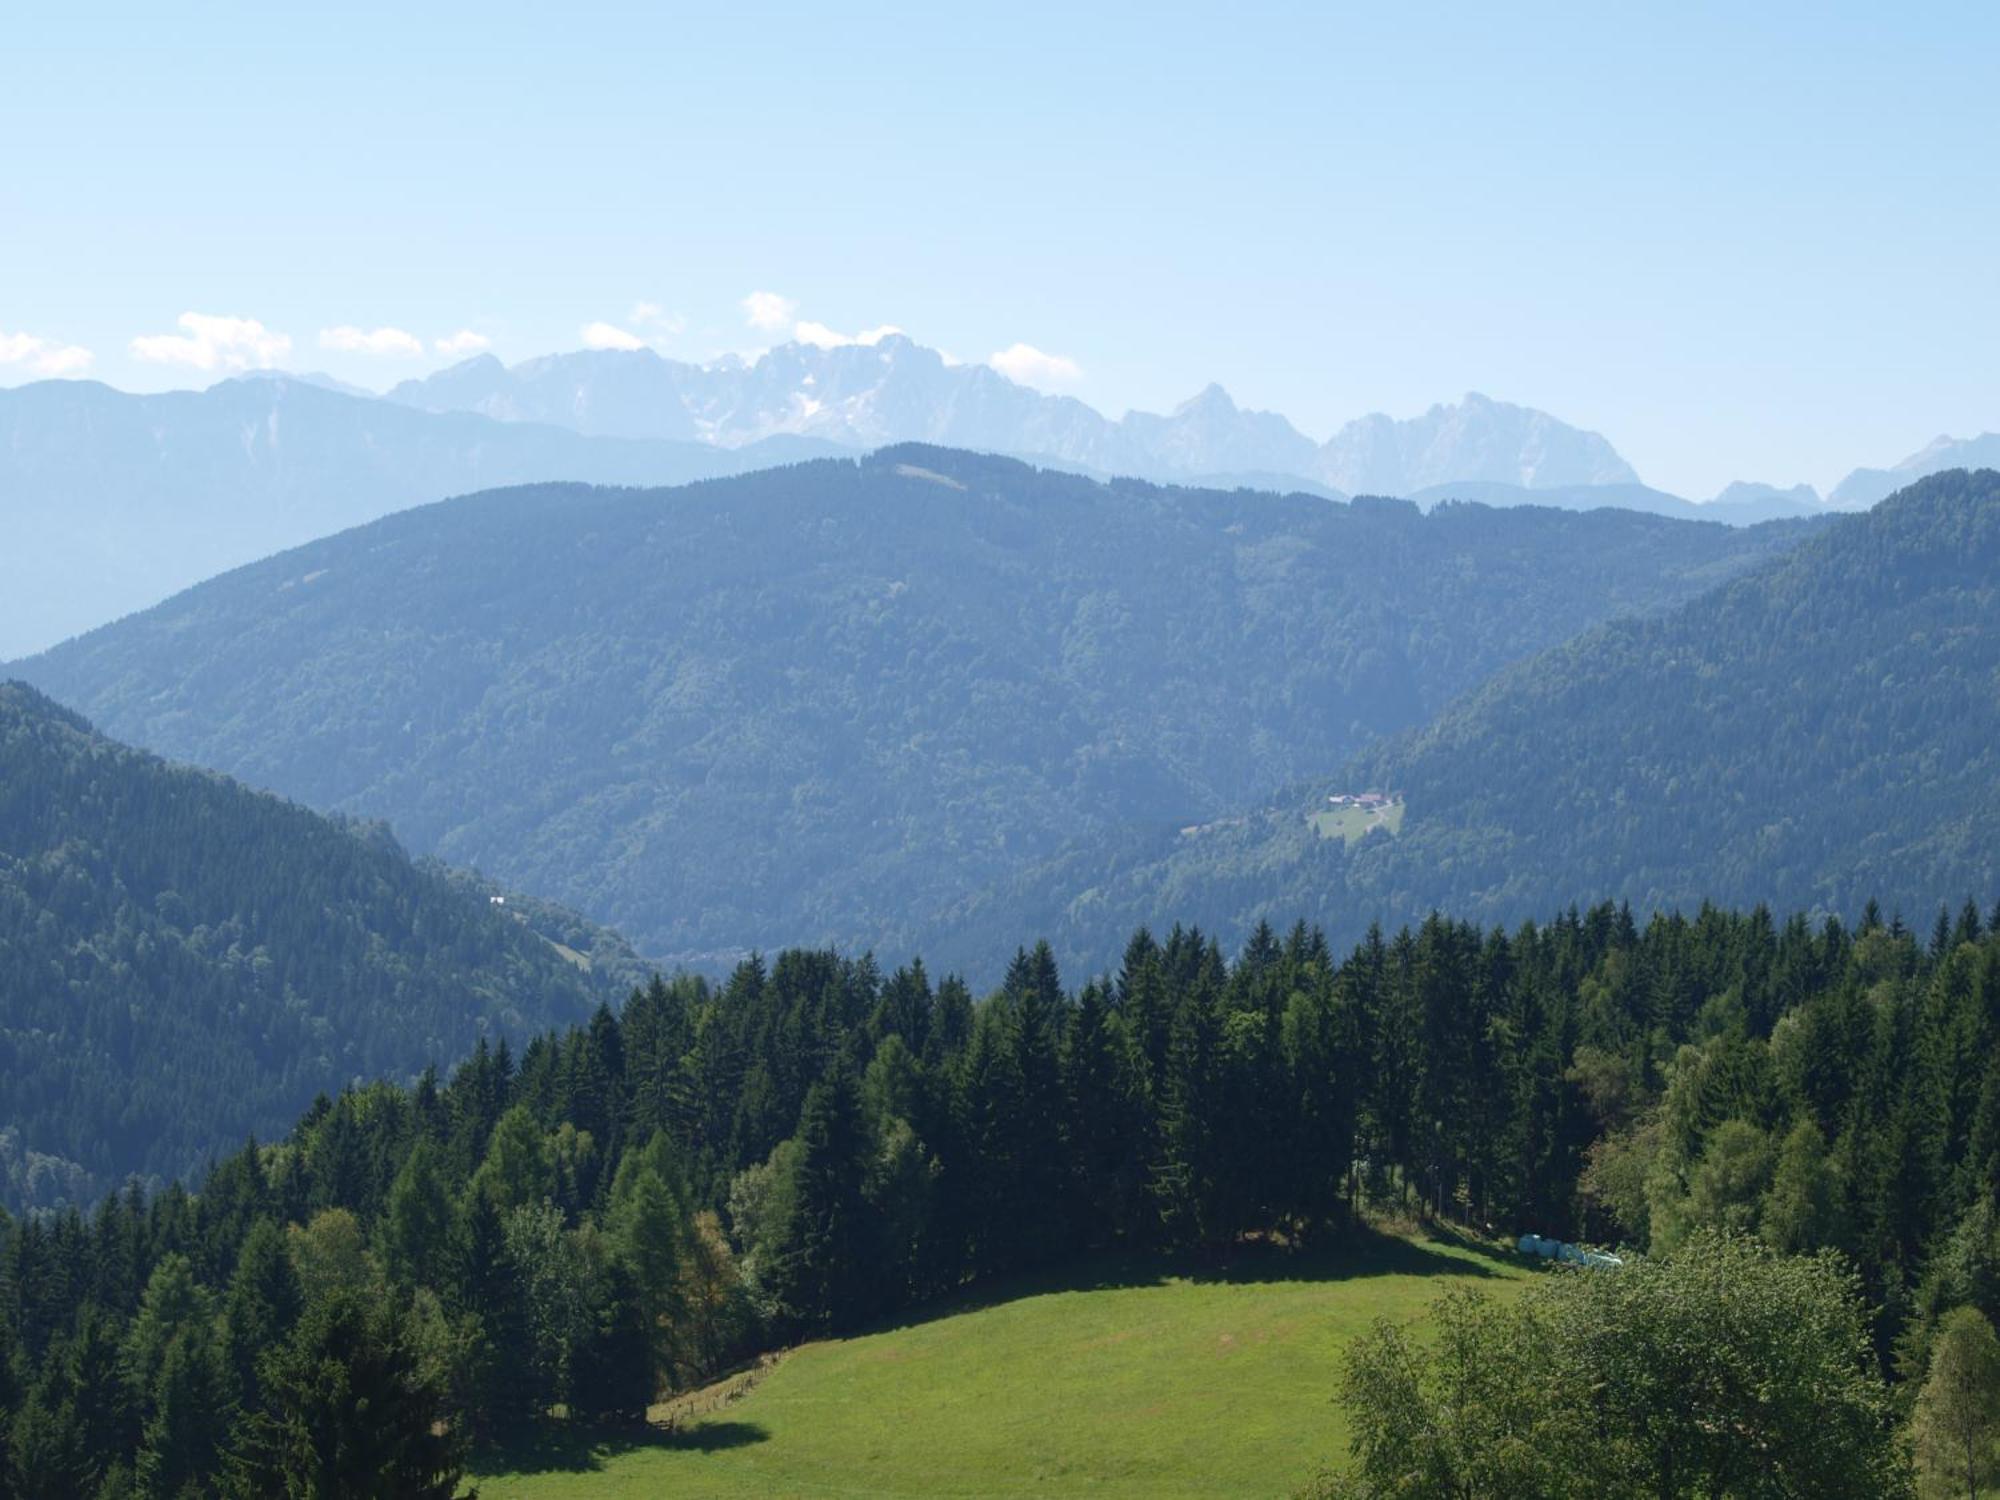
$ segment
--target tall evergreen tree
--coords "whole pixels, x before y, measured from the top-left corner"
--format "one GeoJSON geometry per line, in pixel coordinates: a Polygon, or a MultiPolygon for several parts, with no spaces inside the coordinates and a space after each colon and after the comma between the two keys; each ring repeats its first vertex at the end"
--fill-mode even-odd
{"type": "Polygon", "coordinates": [[[874,1311],[873,1236],[863,1189],[869,1151],[855,1083],[843,1067],[810,1089],[800,1119],[786,1202],[788,1214],[777,1230],[765,1280],[786,1323],[802,1332],[821,1333],[852,1325],[874,1311]]]}
{"type": "Polygon", "coordinates": [[[230,1492],[249,1500],[281,1495],[313,1500],[373,1500],[388,1494],[415,1500],[456,1500],[464,1467],[457,1439],[441,1429],[445,1415],[440,1392],[423,1379],[394,1299],[367,1300],[343,1290],[308,1309],[290,1337],[275,1350],[268,1364],[265,1400],[244,1427],[229,1468],[230,1492]]]}

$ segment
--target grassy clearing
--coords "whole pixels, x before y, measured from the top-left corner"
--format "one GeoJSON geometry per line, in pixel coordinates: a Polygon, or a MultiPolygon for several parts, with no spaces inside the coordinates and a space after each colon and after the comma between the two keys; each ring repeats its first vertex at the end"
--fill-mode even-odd
{"type": "Polygon", "coordinates": [[[1386,828],[1392,835],[1400,832],[1404,815],[1405,804],[1399,800],[1379,808],[1364,808],[1353,806],[1333,807],[1311,814],[1308,820],[1322,838],[1342,838],[1350,846],[1377,827],[1386,828]]]}
{"type": "Polygon", "coordinates": [[[1457,1245],[1379,1237],[1321,1255],[1246,1254],[1226,1271],[1190,1274],[1187,1266],[1134,1258],[1097,1260],[1059,1279],[1017,1282],[947,1304],[922,1319],[854,1338],[807,1345],[784,1358],[743,1396],[670,1434],[513,1454],[478,1479],[485,1500],[623,1500],[627,1497],[1022,1496],[1167,1497],[1285,1495],[1319,1460],[1345,1452],[1346,1431],[1330,1398],[1345,1345],[1377,1318],[1417,1316],[1449,1279],[1474,1278],[1499,1291],[1515,1287],[1529,1274],[1519,1266],[1457,1245]]]}

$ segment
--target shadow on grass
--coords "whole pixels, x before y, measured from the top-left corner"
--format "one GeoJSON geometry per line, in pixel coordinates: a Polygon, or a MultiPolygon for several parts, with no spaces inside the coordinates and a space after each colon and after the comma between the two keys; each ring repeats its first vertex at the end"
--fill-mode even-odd
{"type": "Polygon", "coordinates": [[[1483,1280],[1503,1274],[1496,1265],[1516,1269],[1520,1263],[1501,1248],[1451,1230],[1432,1229],[1424,1241],[1362,1227],[1311,1247],[1292,1248],[1260,1241],[1235,1246],[1225,1255],[1206,1256],[1130,1251],[1103,1251],[1037,1271],[1012,1274],[977,1283],[848,1331],[848,1336],[894,1331],[1034,1296],[1162,1286],[1178,1280],[1207,1285],[1249,1285],[1287,1283],[1334,1283],[1378,1276],[1448,1276],[1483,1280]]]}
{"type": "Polygon", "coordinates": [[[709,1417],[701,1419],[696,1425],[663,1434],[653,1446],[699,1452],[723,1451],[749,1446],[769,1440],[769,1431],[760,1423],[709,1417]]]}
{"type": "Polygon", "coordinates": [[[566,1423],[539,1424],[521,1441],[484,1449],[476,1456],[475,1471],[482,1473],[530,1474],[556,1472],[585,1473],[602,1471],[610,1461],[642,1448],[705,1453],[725,1451],[751,1446],[768,1440],[770,1433],[761,1423],[709,1417],[694,1425],[672,1429],[656,1425],[614,1428],[569,1427],[566,1423]]]}

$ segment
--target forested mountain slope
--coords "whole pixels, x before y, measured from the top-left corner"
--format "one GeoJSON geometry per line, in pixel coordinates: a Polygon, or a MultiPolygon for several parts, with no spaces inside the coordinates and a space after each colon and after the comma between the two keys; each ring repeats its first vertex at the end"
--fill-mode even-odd
{"type": "MultiPolygon", "coordinates": [[[[913,936],[970,893],[1052,856],[1080,830],[1179,825],[1247,804],[1430,715],[1504,665],[1609,617],[1671,605],[1798,541],[1796,526],[1733,530],[1626,513],[1445,506],[1427,516],[1408,504],[1109,485],[946,449],[902,448],[651,493],[546,487],[487,494],[403,514],[245,568],[17,668],[126,738],[332,809],[388,819],[402,839],[614,923],[650,955],[703,963],[794,940],[910,951],[913,936]]],[[[1022,929],[997,911],[955,955],[991,966],[1022,929]]]]}
{"type": "Polygon", "coordinates": [[[1784,558],[1663,616],[1612,622],[1503,673],[1421,733],[1378,747],[1328,784],[1209,836],[1155,841],[1150,849],[1072,850],[1063,869],[1024,876],[1023,886],[1093,891],[1089,904],[1038,912],[1041,930],[1096,930],[1108,909],[1131,921],[1170,908],[1235,934],[1262,915],[1319,917],[1337,937],[1353,936],[1373,917],[1408,920],[1436,907],[1504,921],[1604,892],[1644,910],[1712,900],[1852,912],[1871,898],[1913,914],[1966,895],[2000,893],[2000,473],[1959,470],[1923,479],[1869,513],[1842,519],[1784,558]],[[1350,849],[1312,834],[1304,817],[1329,789],[1383,787],[1406,798],[1400,834],[1373,834],[1350,849]]]}
{"type": "Polygon", "coordinates": [[[629,963],[589,972],[474,882],[413,864],[382,829],[345,826],[207,772],[168,765],[97,736],[86,723],[20,683],[0,684],[0,1078],[0,1201],[9,1206],[84,1198],[133,1172],[186,1175],[251,1132],[280,1132],[317,1092],[464,1057],[479,1037],[531,1031],[578,1015],[631,980],[629,963]]]}

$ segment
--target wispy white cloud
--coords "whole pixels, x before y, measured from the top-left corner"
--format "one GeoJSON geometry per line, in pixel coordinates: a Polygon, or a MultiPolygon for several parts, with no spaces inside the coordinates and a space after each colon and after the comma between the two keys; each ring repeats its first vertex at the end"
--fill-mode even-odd
{"type": "Polygon", "coordinates": [[[684,315],[667,310],[662,304],[648,301],[634,303],[627,320],[636,327],[656,330],[659,334],[670,337],[682,333],[688,324],[684,315]]]}
{"type": "Polygon", "coordinates": [[[320,330],[319,341],[320,348],[334,351],[382,356],[421,357],[424,351],[422,341],[408,331],[387,326],[369,330],[350,325],[320,330]]]}
{"type": "Polygon", "coordinates": [[[1018,342],[1007,348],[990,355],[987,363],[1010,379],[1020,384],[1041,388],[1073,385],[1081,380],[1083,373],[1077,362],[1066,356],[1048,353],[1024,342],[1018,342]]]}
{"type": "Polygon", "coordinates": [[[56,378],[81,375],[95,358],[89,349],[76,345],[66,345],[25,333],[0,333],[0,365],[22,365],[35,375],[56,378]]]}
{"type": "Polygon", "coordinates": [[[637,350],[646,347],[646,341],[637,334],[604,321],[595,321],[583,326],[581,336],[586,347],[593,350],[637,350]]]}
{"type": "Polygon", "coordinates": [[[852,345],[871,346],[890,336],[901,334],[903,330],[893,325],[883,325],[851,335],[843,334],[821,323],[810,321],[798,321],[791,331],[795,340],[824,349],[828,349],[852,345]]]}
{"type": "Polygon", "coordinates": [[[468,328],[463,328],[453,333],[435,340],[433,346],[438,354],[457,357],[482,352],[490,347],[490,339],[468,328]]]}
{"type": "Polygon", "coordinates": [[[749,326],[765,331],[780,332],[791,326],[795,318],[798,305],[795,300],[770,291],[754,291],[741,300],[749,326]]]}
{"type": "Polygon", "coordinates": [[[182,333],[134,337],[129,345],[133,357],[146,362],[189,365],[200,370],[270,368],[290,353],[292,345],[289,336],[269,330],[257,320],[189,312],[183,313],[176,322],[182,333]]]}

